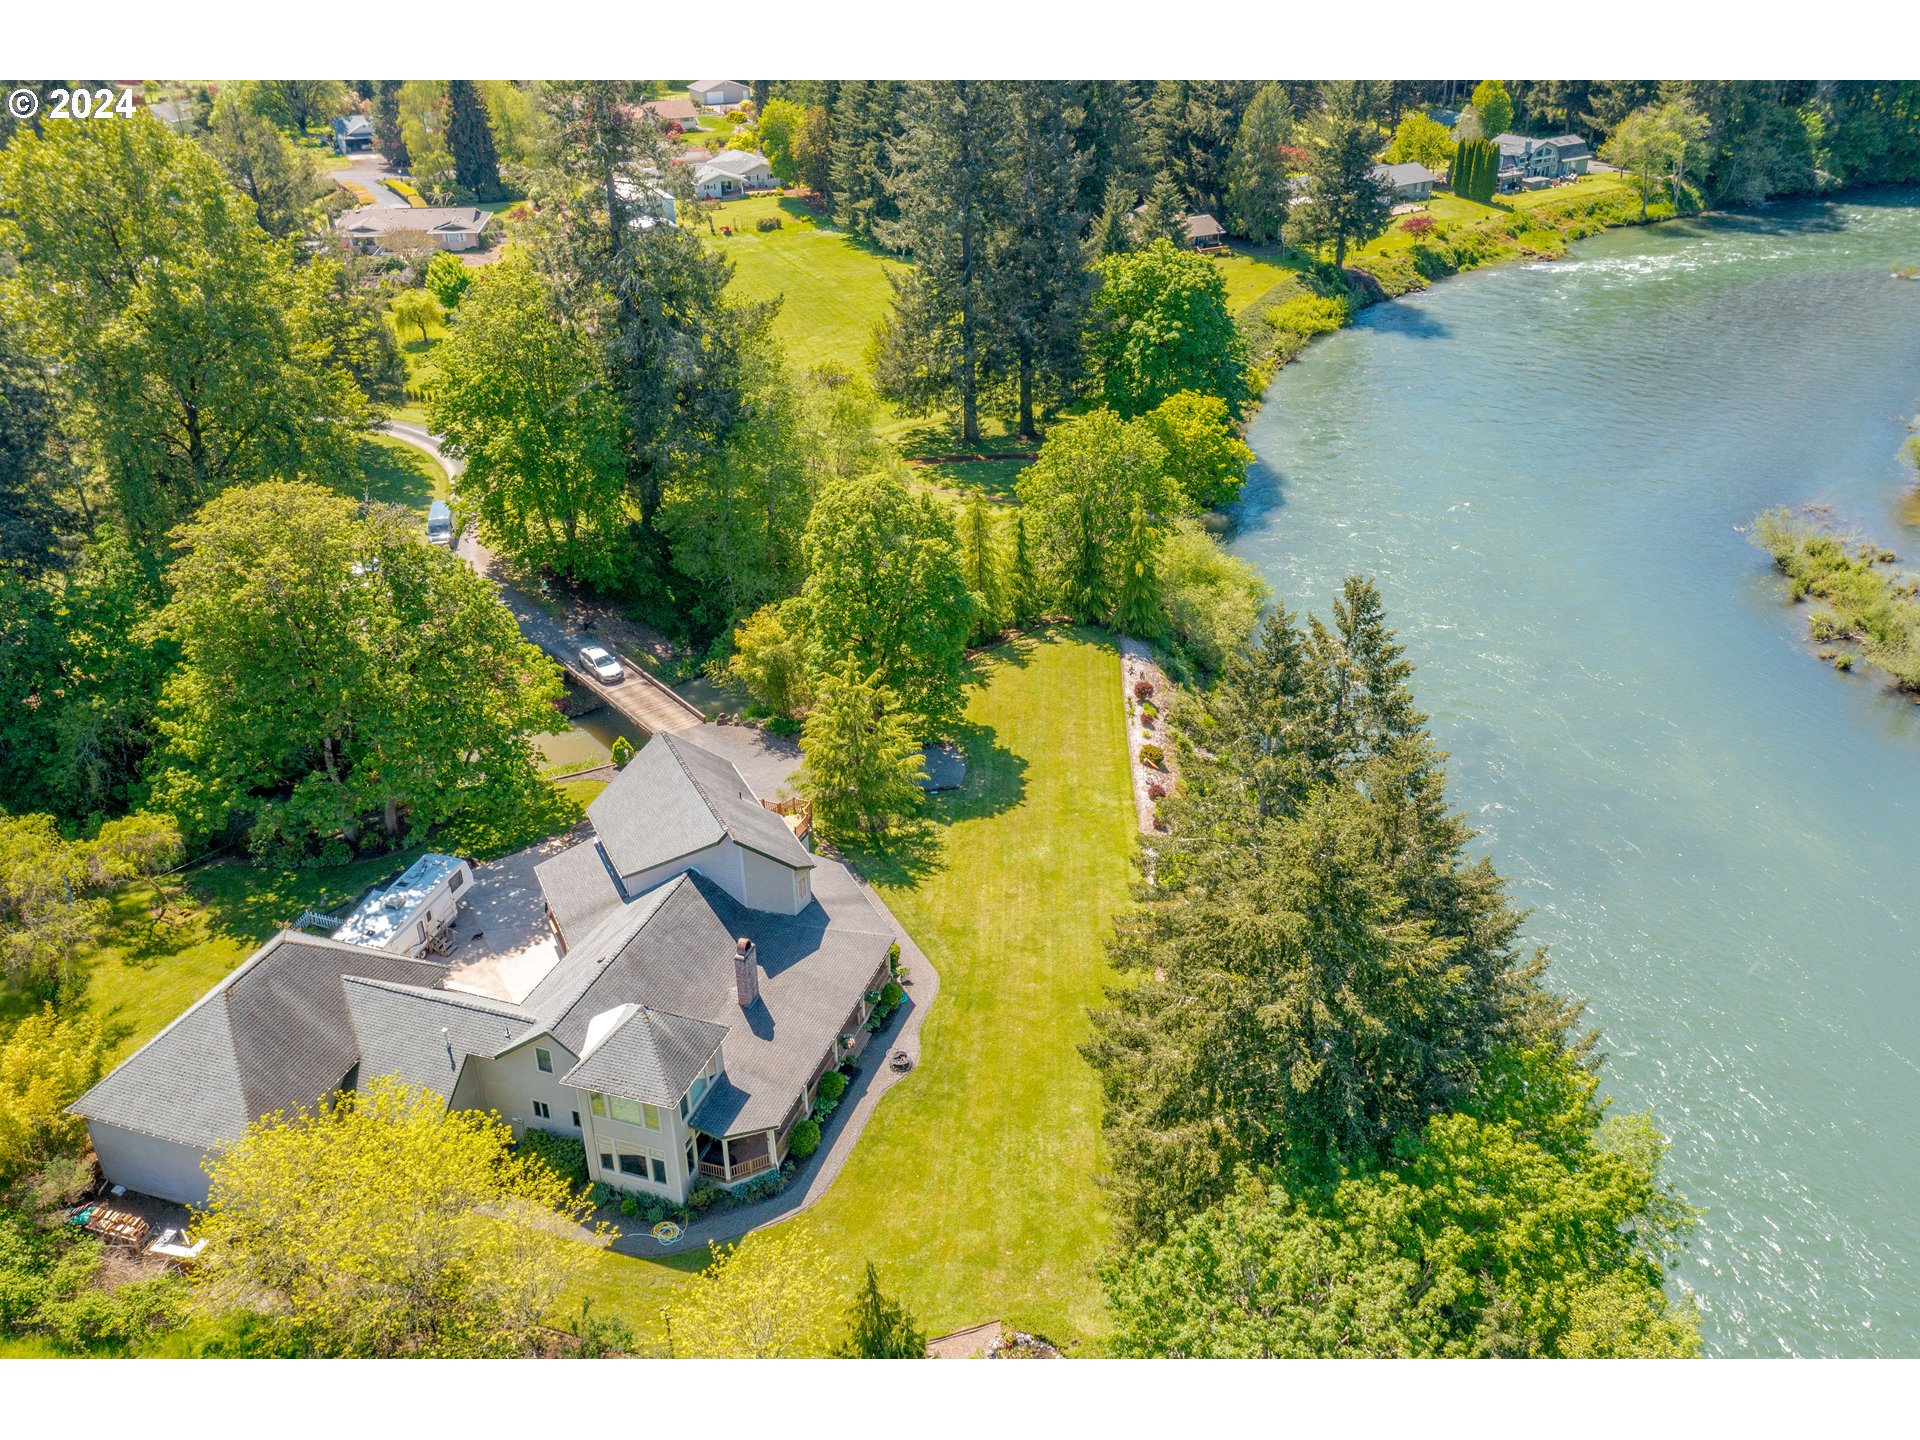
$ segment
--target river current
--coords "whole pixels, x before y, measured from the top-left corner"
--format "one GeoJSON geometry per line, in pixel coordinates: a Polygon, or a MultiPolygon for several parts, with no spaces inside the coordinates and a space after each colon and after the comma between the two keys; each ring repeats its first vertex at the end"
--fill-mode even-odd
{"type": "Polygon", "coordinates": [[[1259,458],[1232,541],[1290,608],[1326,612],[1344,574],[1373,574],[1417,670],[1415,692],[1451,762],[1451,790],[1552,954],[1554,983],[1589,999],[1613,1104],[1650,1111],[1672,1139],[1671,1177],[1706,1214],[1675,1279],[1699,1297],[1715,1354],[1920,1355],[1920,707],[1817,661],[1772,569],[1741,532],[1763,508],[1815,504],[1920,563],[1920,533],[1901,526],[1899,499],[1914,478],[1899,453],[1920,403],[1920,283],[1891,278],[1894,265],[1920,264],[1920,195],[1909,190],[1600,235],[1562,261],[1491,268],[1371,310],[1279,374],[1249,435],[1259,458]]]}

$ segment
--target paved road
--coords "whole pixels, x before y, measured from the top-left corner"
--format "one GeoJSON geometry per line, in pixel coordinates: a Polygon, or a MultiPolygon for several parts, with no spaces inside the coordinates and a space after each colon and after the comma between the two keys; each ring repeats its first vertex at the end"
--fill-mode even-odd
{"type": "MultiPolygon", "coordinates": [[[[627,656],[621,656],[628,678],[607,686],[578,666],[578,650],[587,642],[613,649],[603,638],[555,621],[531,596],[507,583],[496,572],[491,553],[479,542],[473,526],[460,537],[456,553],[493,582],[503,602],[515,616],[525,637],[572,670],[576,680],[649,734],[693,729],[705,722],[701,712],[627,656]]],[[[380,427],[384,433],[433,457],[452,479],[464,471],[464,461],[444,453],[434,432],[410,422],[389,421],[380,427]]]]}
{"type": "Polygon", "coordinates": [[[358,152],[349,157],[355,162],[349,167],[329,172],[330,178],[363,186],[373,195],[375,204],[389,207],[408,208],[410,201],[383,183],[394,176],[384,157],[375,152],[358,152]]]}

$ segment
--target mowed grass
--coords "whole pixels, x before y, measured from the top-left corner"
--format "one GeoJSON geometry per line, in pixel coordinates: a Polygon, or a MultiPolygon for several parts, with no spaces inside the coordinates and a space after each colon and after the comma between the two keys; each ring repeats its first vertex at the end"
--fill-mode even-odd
{"type": "Polygon", "coordinates": [[[813,218],[799,202],[768,195],[722,203],[711,211],[716,225],[730,227],[732,235],[713,234],[708,239],[735,266],[730,292],[742,300],[784,299],[773,328],[790,362],[801,371],[829,362],[864,374],[867,350],[876,324],[891,310],[892,294],[887,275],[905,267],[868,244],[813,218]],[[770,216],[781,218],[782,229],[761,233],[754,228],[758,219],[770,216]]]}
{"type": "MultiPolygon", "coordinates": [[[[882,1101],[841,1175],[816,1207],[792,1222],[813,1232],[849,1286],[869,1258],[929,1335],[999,1318],[1083,1349],[1097,1349],[1106,1327],[1094,1267],[1110,1233],[1095,1177],[1101,1156],[1097,1082],[1078,1050],[1109,973],[1103,948],[1114,914],[1128,906],[1134,834],[1117,654],[1110,640],[1090,633],[1063,633],[1000,647],[983,663],[984,686],[971,696],[964,736],[971,769],[965,789],[934,802],[935,819],[919,839],[856,856],[857,862],[938,969],[941,989],[923,1028],[920,1067],[882,1101]]],[[[596,1258],[587,1294],[658,1341],[660,1304],[703,1256],[665,1263],[607,1253],[596,1258]]]]}
{"type": "Polygon", "coordinates": [[[351,482],[353,499],[365,498],[414,510],[424,519],[432,501],[448,498],[448,478],[444,469],[424,451],[387,436],[365,436],[358,441],[358,480],[351,482]]]}

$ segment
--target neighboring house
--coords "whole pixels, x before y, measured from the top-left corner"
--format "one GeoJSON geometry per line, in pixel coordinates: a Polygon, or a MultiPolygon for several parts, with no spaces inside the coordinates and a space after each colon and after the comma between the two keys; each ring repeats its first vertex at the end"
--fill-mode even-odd
{"type": "Polygon", "coordinates": [[[1377,182],[1392,189],[1395,201],[1429,201],[1438,176],[1424,166],[1413,162],[1394,164],[1376,164],[1371,173],[1377,182]]]}
{"type": "Polygon", "coordinates": [[[733,766],[675,735],[653,738],[589,809],[595,832],[534,869],[556,936],[552,957],[518,1000],[470,992],[476,970],[392,952],[412,930],[364,923],[398,893],[400,916],[433,906],[468,869],[453,857],[429,855],[362,907],[329,939],[283,931],[76,1102],[109,1181],[183,1204],[205,1202],[204,1161],[263,1115],[310,1106],[330,1093],[390,1074],[439,1094],[451,1108],[495,1110],[519,1136],[529,1127],[580,1137],[596,1180],[678,1203],[701,1177],[737,1185],[781,1164],[793,1126],[810,1113],[822,1075],[865,1047],[871,1001],[888,981],[892,931],[842,865],[814,862],[785,819],[760,805],[733,766]]]}
{"type": "Polygon", "coordinates": [[[1183,217],[1188,246],[1198,251],[1225,248],[1225,228],[1211,214],[1197,213],[1183,217]]]}
{"type": "Polygon", "coordinates": [[[678,125],[682,131],[694,131],[700,129],[698,105],[688,97],[670,96],[661,99],[643,102],[640,108],[645,113],[660,121],[663,125],[678,125]]]}
{"type": "Polygon", "coordinates": [[[717,108],[733,106],[745,102],[750,94],[750,87],[743,82],[732,80],[699,80],[691,83],[688,88],[689,99],[696,105],[717,108]]]}
{"type": "Polygon", "coordinates": [[[1458,124],[1461,117],[1461,112],[1453,109],[1441,107],[1432,107],[1426,113],[1428,118],[1434,122],[1450,130],[1458,124]]]}
{"type": "Polygon", "coordinates": [[[335,230],[363,254],[384,250],[386,237],[397,232],[425,233],[443,250],[463,251],[475,248],[492,217],[484,210],[468,207],[442,207],[362,206],[341,215],[334,222],[335,230]]]}
{"type": "Polygon", "coordinates": [[[755,152],[740,150],[723,150],[695,167],[694,174],[694,192],[699,198],[721,199],[771,187],[773,183],[769,162],[765,156],[755,152]]]}
{"type": "Polygon", "coordinates": [[[353,114],[334,118],[331,123],[333,144],[337,152],[344,155],[350,152],[370,151],[373,146],[373,130],[368,116],[353,114]]]}
{"type": "Polygon", "coordinates": [[[1587,174],[1593,152],[1581,136],[1571,134],[1539,139],[1504,133],[1493,138],[1499,152],[1499,171],[1503,179],[1516,176],[1554,178],[1587,174]]]}
{"type": "Polygon", "coordinates": [[[616,177],[615,184],[619,197],[633,207],[628,222],[634,228],[649,229],[657,223],[677,227],[677,206],[675,198],[669,190],[658,184],[641,184],[623,177],[616,177]]]}

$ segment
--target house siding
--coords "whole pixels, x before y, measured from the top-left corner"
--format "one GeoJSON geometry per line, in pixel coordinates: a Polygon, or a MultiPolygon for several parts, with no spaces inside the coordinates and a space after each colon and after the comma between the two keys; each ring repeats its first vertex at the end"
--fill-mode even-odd
{"type": "Polygon", "coordinates": [[[200,1149],[92,1120],[88,1128],[102,1171],[108,1180],[144,1194],[184,1204],[204,1205],[208,1196],[209,1178],[201,1167],[209,1152],[200,1149]]]}
{"type": "Polygon", "coordinates": [[[549,1036],[531,1038],[506,1054],[491,1060],[476,1058],[469,1061],[469,1070],[479,1070],[477,1090],[481,1108],[492,1109],[511,1124],[516,1141],[526,1129],[541,1129],[575,1137],[582,1136],[587,1117],[584,1094],[560,1082],[560,1077],[572,1068],[578,1058],[549,1036]],[[539,1071],[535,1052],[538,1047],[550,1050],[553,1060],[553,1073],[539,1071]],[[552,1113],[549,1119],[536,1116],[531,1105],[536,1100],[546,1103],[552,1113]],[[572,1112],[577,1109],[582,1112],[582,1127],[572,1125],[572,1112]]]}

